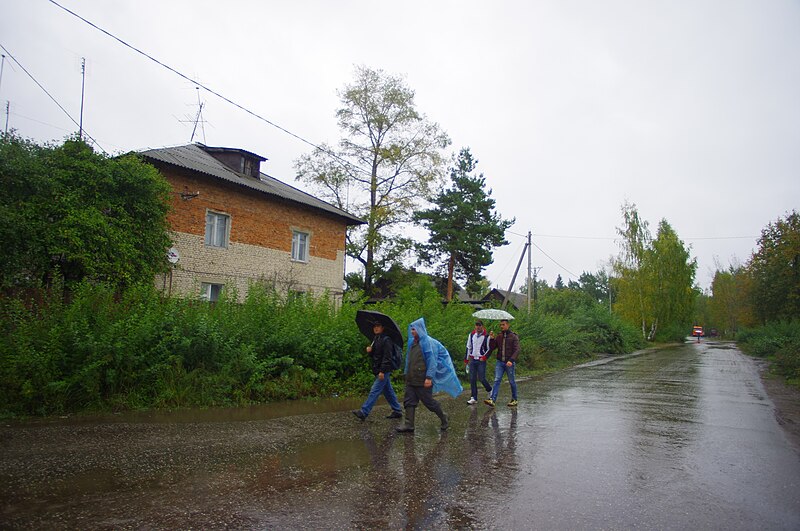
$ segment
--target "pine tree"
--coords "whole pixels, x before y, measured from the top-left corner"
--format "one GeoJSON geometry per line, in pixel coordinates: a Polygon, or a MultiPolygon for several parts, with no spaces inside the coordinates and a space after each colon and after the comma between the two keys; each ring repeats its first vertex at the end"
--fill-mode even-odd
{"type": "Polygon", "coordinates": [[[505,240],[505,231],[512,225],[514,220],[503,220],[495,211],[495,201],[491,196],[491,190],[485,190],[486,182],[483,174],[476,176],[472,175],[478,163],[472,156],[469,148],[462,148],[450,171],[451,186],[433,198],[434,208],[416,212],[413,218],[429,231],[430,237],[428,243],[420,246],[418,250],[421,263],[446,268],[448,281],[447,300],[452,300],[454,278],[464,280],[468,291],[473,291],[482,278],[481,270],[493,262],[492,253],[493,248],[509,243],[505,240]]]}

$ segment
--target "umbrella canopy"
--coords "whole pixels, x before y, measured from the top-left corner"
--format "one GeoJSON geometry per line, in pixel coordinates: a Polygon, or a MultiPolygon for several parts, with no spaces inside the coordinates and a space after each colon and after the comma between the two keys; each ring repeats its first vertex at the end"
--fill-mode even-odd
{"type": "Polygon", "coordinates": [[[391,317],[380,312],[368,310],[358,310],[355,319],[355,321],[361,333],[370,339],[374,338],[373,326],[380,323],[384,328],[384,332],[393,342],[402,347],[404,342],[403,337],[398,326],[391,317]]]}
{"type": "Polygon", "coordinates": [[[481,319],[494,320],[513,320],[515,317],[508,312],[498,309],[484,309],[474,312],[472,315],[473,317],[481,319]]]}

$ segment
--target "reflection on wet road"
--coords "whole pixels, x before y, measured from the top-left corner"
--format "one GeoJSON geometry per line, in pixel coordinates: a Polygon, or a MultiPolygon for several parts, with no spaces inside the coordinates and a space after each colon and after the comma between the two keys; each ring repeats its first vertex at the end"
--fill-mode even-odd
{"type": "MultiPolygon", "coordinates": [[[[119,417],[109,420],[8,423],[0,429],[0,528],[22,528],[344,528],[439,529],[443,528],[564,529],[631,528],[800,529],[800,458],[777,423],[753,362],[729,344],[703,341],[575,369],[537,381],[521,382],[519,408],[467,406],[464,400],[441,400],[451,419],[450,431],[440,435],[437,417],[422,408],[418,413],[416,435],[395,434],[384,404],[363,424],[348,413],[354,404],[340,400],[312,405],[292,416],[276,417],[278,407],[119,417]]],[[[506,402],[510,393],[505,383],[498,403],[506,402]]]]}

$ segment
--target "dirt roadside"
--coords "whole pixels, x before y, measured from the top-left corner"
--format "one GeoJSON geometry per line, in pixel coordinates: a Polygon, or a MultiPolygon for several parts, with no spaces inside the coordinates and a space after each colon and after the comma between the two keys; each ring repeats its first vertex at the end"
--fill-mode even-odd
{"type": "Polygon", "coordinates": [[[784,429],[788,438],[798,453],[800,453],[800,389],[787,385],[782,377],[770,374],[768,361],[757,360],[763,385],[768,395],[775,407],[775,418],[784,429]]]}

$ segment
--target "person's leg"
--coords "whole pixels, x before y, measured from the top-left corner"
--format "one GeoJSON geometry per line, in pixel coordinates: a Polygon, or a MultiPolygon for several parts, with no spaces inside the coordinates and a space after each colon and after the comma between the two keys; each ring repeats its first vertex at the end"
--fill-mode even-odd
{"type": "Polygon", "coordinates": [[[439,402],[433,398],[432,387],[422,387],[418,392],[419,397],[422,402],[429,410],[437,415],[441,422],[441,430],[443,431],[448,429],[449,425],[449,420],[447,415],[443,411],[439,402]]]}
{"type": "Polygon", "coordinates": [[[505,371],[508,377],[510,388],[511,386],[512,397],[512,401],[517,401],[517,387],[515,381],[515,373],[516,363],[512,361],[512,367],[506,367],[505,371]]]}
{"type": "Polygon", "coordinates": [[[383,390],[383,394],[393,413],[388,418],[399,418],[402,412],[402,409],[391,383],[390,375],[385,373],[384,378],[385,384],[383,390]]]}
{"type": "Polygon", "coordinates": [[[399,432],[414,432],[415,426],[415,410],[419,400],[416,391],[416,387],[406,384],[404,400],[403,404],[405,408],[405,418],[403,424],[394,428],[399,432]]]}
{"type": "Polygon", "coordinates": [[[478,396],[477,392],[478,370],[477,368],[479,364],[478,360],[470,359],[469,363],[470,377],[471,394],[471,398],[477,400],[478,396]]]}
{"type": "Polygon", "coordinates": [[[372,387],[366,400],[362,405],[360,409],[353,412],[357,416],[362,419],[362,420],[368,416],[375,404],[378,398],[383,392],[386,380],[381,380],[376,377],[373,383],[372,387]],[[360,411],[361,415],[356,412],[360,411]]]}
{"type": "Polygon", "coordinates": [[[478,379],[482,384],[485,390],[490,394],[492,390],[492,387],[486,379],[486,368],[487,362],[482,362],[478,361],[478,379]]]}
{"type": "Polygon", "coordinates": [[[503,362],[498,360],[495,365],[495,378],[491,393],[491,400],[495,401],[498,395],[499,390],[501,381],[504,373],[505,365],[503,362]]]}

